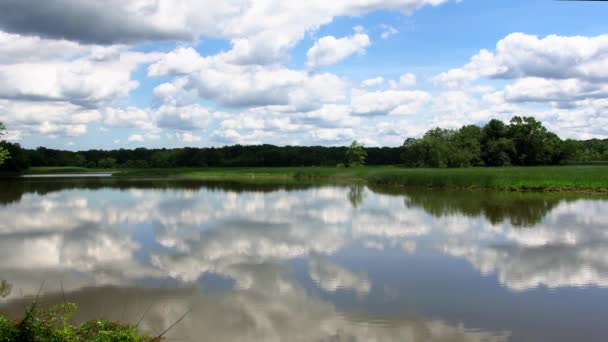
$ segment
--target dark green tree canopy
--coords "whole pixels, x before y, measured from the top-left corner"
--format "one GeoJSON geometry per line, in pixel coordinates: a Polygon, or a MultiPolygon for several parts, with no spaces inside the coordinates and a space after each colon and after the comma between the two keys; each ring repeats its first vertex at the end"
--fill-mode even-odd
{"type": "Polygon", "coordinates": [[[554,165],[569,161],[606,160],[608,144],[606,140],[595,143],[589,142],[580,142],[571,140],[563,141],[555,134],[547,130],[541,123],[532,117],[524,117],[514,116],[508,125],[495,118],[482,127],[471,125],[462,127],[458,130],[449,130],[438,128],[430,130],[421,139],[409,138],[403,144],[401,156],[402,161],[405,165],[415,167],[453,167],[484,166],[502,166],[517,165],[521,166],[544,165],[554,165]]]}

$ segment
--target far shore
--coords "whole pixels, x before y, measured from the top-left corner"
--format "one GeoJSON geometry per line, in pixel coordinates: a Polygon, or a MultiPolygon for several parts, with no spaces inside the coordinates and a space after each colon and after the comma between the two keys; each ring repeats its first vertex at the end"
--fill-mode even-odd
{"type": "Polygon", "coordinates": [[[84,177],[95,175],[110,176],[114,178],[133,179],[151,178],[189,180],[231,180],[245,182],[274,183],[310,182],[317,183],[366,184],[380,186],[478,189],[507,191],[572,192],[583,192],[608,194],[608,166],[562,166],[479,168],[449,168],[445,169],[417,168],[407,168],[396,166],[368,166],[349,168],[325,167],[246,167],[224,168],[177,168],[155,169],[93,169],[74,167],[47,167],[31,168],[22,174],[31,177],[42,177],[46,175],[54,177],[84,177]]]}

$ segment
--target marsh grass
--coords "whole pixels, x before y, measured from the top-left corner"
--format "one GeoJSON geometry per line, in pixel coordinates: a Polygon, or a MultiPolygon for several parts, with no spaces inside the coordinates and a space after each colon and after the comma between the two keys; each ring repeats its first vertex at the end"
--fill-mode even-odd
{"type": "MultiPolygon", "coordinates": [[[[122,169],[113,174],[115,178],[152,178],[202,180],[231,180],[256,183],[293,183],[297,182],[314,183],[367,183],[371,185],[408,186],[443,188],[463,188],[520,191],[577,191],[608,192],[608,166],[599,166],[565,166],[478,168],[450,168],[438,169],[406,168],[395,166],[372,166],[348,168],[326,167],[277,167],[223,168],[178,168],[156,169],[122,169]]],[[[40,174],[46,171],[52,173],[54,169],[43,169],[35,168],[27,172],[40,174]]],[[[58,168],[56,172],[67,173],[66,168],[58,168]]],[[[76,172],[84,172],[81,168],[76,172]]]]}
{"type": "Polygon", "coordinates": [[[528,167],[494,168],[446,169],[405,169],[397,171],[387,171],[371,174],[366,178],[371,184],[384,185],[419,186],[443,188],[472,188],[523,191],[568,191],[566,190],[608,192],[608,168],[599,166],[594,167],[584,166],[565,166],[561,167],[528,167]]]}

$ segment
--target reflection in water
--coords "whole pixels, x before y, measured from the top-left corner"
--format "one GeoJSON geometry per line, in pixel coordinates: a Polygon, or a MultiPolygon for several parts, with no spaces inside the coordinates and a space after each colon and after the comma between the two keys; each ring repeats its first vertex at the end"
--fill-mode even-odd
{"type": "MultiPolygon", "coordinates": [[[[513,226],[532,226],[541,222],[545,216],[561,202],[579,199],[583,196],[576,194],[542,193],[528,193],[484,191],[439,190],[417,189],[407,189],[404,200],[407,208],[423,208],[426,212],[438,217],[455,215],[457,214],[472,217],[483,216],[495,225],[509,220],[513,226]]],[[[374,191],[381,193],[402,195],[404,191],[398,189],[374,188],[374,191]]]]}
{"type": "MultiPolygon", "coordinates": [[[[211,294],[189,289],[93,288],[75,291],[66,296],[66,301],[79,303],[78,320],[95,319],[101,312],[107,317],[115,317],[124,321],[137,322],[146,312],[140,328],[151,332],[162,330],[174,323],[184,312],[190,312],[176,329],[169,332],[168,340],[217,341],[447,341],[507,341],[508,333],[493,333],[466,329],[460,325],[452,325],[440,320],[427,320],[414,316],[398,318],[390,322],[377,321],[361,315],[347,315],[337,312],[333,305],[307,295],[303,289],[285,283],[266,289],[235,290],[229,293],[211,294]]],[[[63,299],[60,293],[45,297],[45,303],[61,303],[63,299]]],[[[28,302],[12,302],[12,311],[21,312],[28,302]]]]}
{"type": "Polygon", "coordinates": [[[12,290],[12,285],[5,280],[2,280],[0,283],[0,296],[1,298],[5,298],[9,296],[11,294],[12,290]]]}
{"type": "Polygon", "coordinates": [[[353,207],[356,208],[360,206],[362,204],[364,195],[364,187],[361,185],[353,185],[349,187],[348,198],[353,207]]]}
{"type": "MultiPolygon", "coordinates": [[[[585,286],[608,287],[607,200],[539,194],[511,194],[415,190],[389,191],[361,187],[258,186],[206,184],[194,182],[127,182],[78,180],[70,182],[11,182],[0,209],[0,275],[2,279],[0,307],[18,315],[26,300],[20,294],[33,295],[45,279],[45,301],[60,301],[58,285],[62,283],[68,297],[80,304],[82,318],[98,317],[101,311],[116,319],[136,317],[150,304],[154,308],[145,319],[146,328],[162,330],[189,308],[193,311],[173,335],[193,340],[271,340],[486,341],[547,339],[566,340],[576,337],[578,320],[568,320],[568,309],[560,315],[520,300],[520,308],[498,307],[499,303],[517,302],[516,293],[527,293],[542,286],[557,289],[585,286]],[[547,331],[533,324],[541,315],[554,316],[555,330],[547,331]],[[490,290],[497,307],[491,308],[479,297],[490,290]],[[527,322],[517,323],[520,314],[527,322]]],[[[586,326],[586,335],[591,340],[606,332],[603,326],[586,326]]],[[[569,303],[570,312],[595,309],[601,314],[606,310],[588,303],[580,307],[569,303]]],[[[581,304],[590,295],[581,291],[581,304]]]]}

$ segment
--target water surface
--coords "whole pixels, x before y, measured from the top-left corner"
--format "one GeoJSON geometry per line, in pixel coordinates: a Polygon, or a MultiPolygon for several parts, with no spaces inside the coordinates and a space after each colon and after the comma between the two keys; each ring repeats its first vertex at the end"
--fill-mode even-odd
{"type": "Polygon", "coordinates": [[[102,316],[133,323],[143,320],[140,326],[151,333],[163,331],[187,311],[187,317],[170,332],[168,337],[194,341],[603,341],[608,335],[608,207],[606,197],[557,194],[533,194],[369,188],[362,186],[272,186],[197,182],[33,179],[16,181],[0,181],[0,312],[18,316],[45,281],[40,298],[46,303],[59,303],[65,299],[79,304],[78,321],[102,316]]]}

